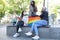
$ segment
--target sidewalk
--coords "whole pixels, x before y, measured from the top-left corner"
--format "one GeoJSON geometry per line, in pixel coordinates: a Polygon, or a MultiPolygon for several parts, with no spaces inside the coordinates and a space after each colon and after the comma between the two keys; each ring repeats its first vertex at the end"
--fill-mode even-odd
{"type": "MultiPolygon", "coordinates": [[[[32,40],[31,37],[17,37],[19,38],[8,37],[6,34],[6,25],[2,25],[4,26],[0,28],[0,40],[32,40]]],[[[38,40],[59,40],[57,39],[41,39],[41,38],[38,40]]]]}

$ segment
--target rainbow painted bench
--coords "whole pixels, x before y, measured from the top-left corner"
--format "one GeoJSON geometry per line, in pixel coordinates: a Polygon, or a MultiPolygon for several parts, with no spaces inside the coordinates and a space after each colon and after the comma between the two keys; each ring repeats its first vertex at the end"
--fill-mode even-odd
{"type": "MultiPolygon", "coordinates": [[[[33,22],[35,22],[41,19],[40,16],[33,16],[35,17],[30,16],[29,18],[28,16],[28,26],[31,27],[33,22]]],[[[40,27],[37,28],[43,28],[41,27],[48,28],[50,27],[49,23],[49,21],[47,25],[43,25],[40,27]]]]}
{"type": "Polygon", "coordinates": [[[30,16],[29,18],[28,16],[28,26],[30,26],[31,28],[32,23],[38,21],[36,20],[40,20],[40,16],[33,16],[35,17],[30,16]]]}

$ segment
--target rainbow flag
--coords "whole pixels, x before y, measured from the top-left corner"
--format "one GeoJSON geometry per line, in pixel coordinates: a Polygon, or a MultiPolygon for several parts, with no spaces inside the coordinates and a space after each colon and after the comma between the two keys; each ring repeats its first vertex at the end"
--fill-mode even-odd
{"type": "Polygon", "coordinates": [[[28,26],[30,26],[31,27],[33,22],[37,22],[35,21],[40,20],[40,16],[36,16],[34,17],[29,17],[28,20],[28,26]]]}

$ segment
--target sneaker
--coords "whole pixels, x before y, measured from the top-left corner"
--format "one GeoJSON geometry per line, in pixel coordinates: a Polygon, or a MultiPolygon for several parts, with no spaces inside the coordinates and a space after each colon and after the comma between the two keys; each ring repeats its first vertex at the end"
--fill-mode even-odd
{"type": "Polygon", "coordinates": [[[33,33],[29,32],[24,34],[28,35],[26,36],[31,36],[32,34],[33,33]]]}
{"type": "Polygon", "coordinates": [[[22,30],[23,29],[19,28],[18,32],[22,32],[22,30]]]}
{"type": "Polygon", "coordinates": [[[17,33],[12,36],[15,38],[19,36],[21,34],[17,33]]]}
{"type": "Polygon", "coordinates": [[[35,37],[31,37],[34,39],[39,39],[39,36],[33,36],[35,37]]]}

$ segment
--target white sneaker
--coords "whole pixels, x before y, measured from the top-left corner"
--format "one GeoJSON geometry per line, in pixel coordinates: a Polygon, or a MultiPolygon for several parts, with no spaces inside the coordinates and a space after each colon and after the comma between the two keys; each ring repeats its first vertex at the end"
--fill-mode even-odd
{"type": "Polygon", "coordinates": [[[22,32],[22,30],[23,29],[19,28],[18,32],[22,32]]]}
{"type": "Polygon", "coordinates": [[[33,33],[29,32],[24,34],[28,35],[26,36],[31,36],[32,34],[33,33]]]}
{"type": "Polygon", "coordinates": [[[39,36],[33,36],[35,37],[31,37],[34,39],[39,39],[39,36]]]}
{"type": "Polygon", "coordinates": [[[17,33],[12,36],[15,38],[19,36],[21,34],[17,33]]]}

